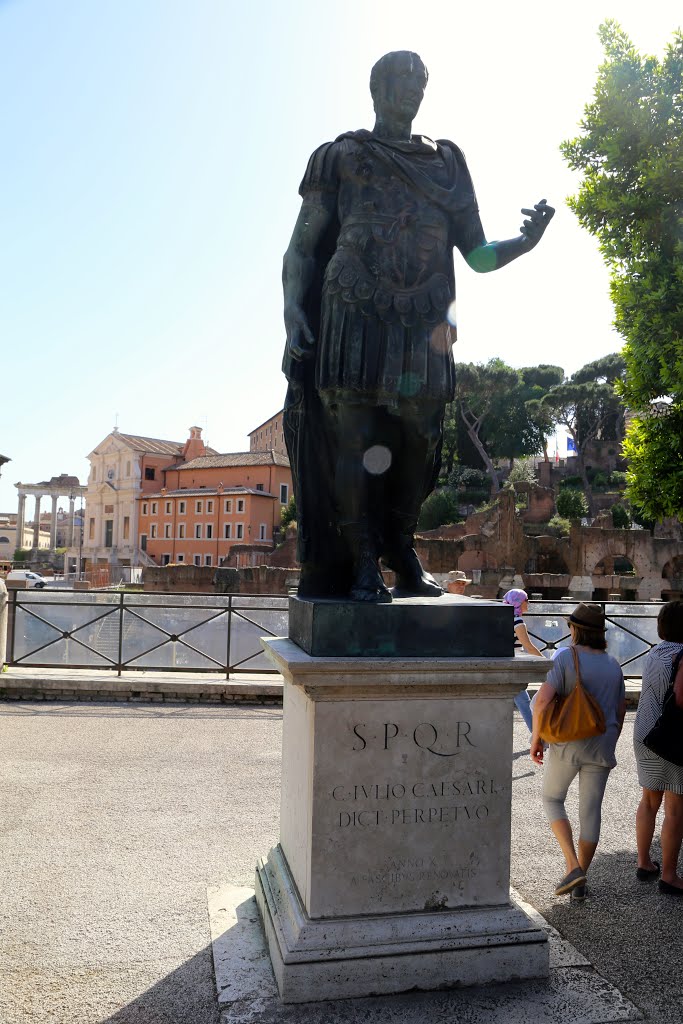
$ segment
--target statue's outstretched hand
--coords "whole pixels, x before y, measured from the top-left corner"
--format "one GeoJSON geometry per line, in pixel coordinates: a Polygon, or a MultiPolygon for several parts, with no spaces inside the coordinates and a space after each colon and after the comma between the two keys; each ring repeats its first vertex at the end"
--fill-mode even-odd
{"type": "Polygon", "coordinates": [[[315,340],[305,313],[299,304],[291,304],[285,308],[284,316],[286,329],[288,352],[295,361],[304,361],[313,357],[315,348],[315,340]]]}
{"type": "Polygon", "coordinates": [[[547,204],[546,200],[542,199],[539,203],[535,204],[533,209],[524,208],[520,211],[527,217],[520,228],[521,233],[525,239],[529,249],[535,247],[542,237],[547,227],[555,213],[555,209],[547,204]]]}

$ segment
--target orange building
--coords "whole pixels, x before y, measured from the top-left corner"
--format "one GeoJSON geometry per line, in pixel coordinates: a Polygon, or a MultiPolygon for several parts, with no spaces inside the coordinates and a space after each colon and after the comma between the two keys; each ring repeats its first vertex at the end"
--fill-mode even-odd
{"type": "MultiPolygon", "coordinates": [[[[186,449],[184,460],[168,466],[163,470],[164,486],[154,493],[141,496],[138,523],[140,548],[161,565],[181,562],[199,565],[219,565],[235,545],[263,545],[264,552],[272,549],[274,530],[280,525],[280,509],[287,503],[292,492],[292,477],[287,456],[276,450],[222,454],[198,454],[186,449]]],[[[188,444],[195,440],[203,447],[198,428],[191,428],[198,433],[188,444]]]]}

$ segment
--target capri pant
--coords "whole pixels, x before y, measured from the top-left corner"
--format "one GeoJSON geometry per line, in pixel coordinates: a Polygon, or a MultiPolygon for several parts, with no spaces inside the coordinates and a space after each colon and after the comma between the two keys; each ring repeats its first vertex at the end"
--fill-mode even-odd
{"type": "Polygon", "coordinates": [[[579,812],[580,838],[585,841],[597,844],[600,835],[601,821],[601,807],[610,768],[592,764],[578,765],[552,755],[552,746],[548,753],[544,770],[542,796],[544,808],[550,824],[559,819],[568,819],[564,804],[569,787],[574,778],[579,774],[579,812]]]}

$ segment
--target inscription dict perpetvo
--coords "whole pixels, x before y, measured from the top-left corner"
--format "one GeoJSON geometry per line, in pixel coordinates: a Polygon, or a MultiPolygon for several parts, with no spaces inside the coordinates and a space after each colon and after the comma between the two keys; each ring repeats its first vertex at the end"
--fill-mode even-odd
{"type": "MultiPolygon", "coordinates": [[[[486,819],[489,814],[489,805],[481,800],[435,806],[385,807],[338,810],[337,827],[367,827],[387,825],[453,824],[486,819]]],[[[437,783],[418,781],[406,786],[402,783],[362,784],[350,786],[338,785],[332,791],[332,799],[338,802],[403,800],[412,798],[432,802],[435,798],[486,797],[497,795],[500,791],[493,780],[461,779],[444,781],[437,783]]]]}

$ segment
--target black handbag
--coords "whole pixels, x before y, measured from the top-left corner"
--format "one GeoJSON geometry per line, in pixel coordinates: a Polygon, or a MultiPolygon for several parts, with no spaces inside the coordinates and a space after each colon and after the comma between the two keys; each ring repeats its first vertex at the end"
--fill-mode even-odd
{"type": "Polygon", "coordinates": [[[683,709],[677,705],[674,693],[674,684],[679,665],[683,656],[682,650],[673,661],[669,686],[665,695],[660,716],[656,723],[643,740],[644,745],[658,756],[671,763],[678,766],[683,766],[683,709]]]}

